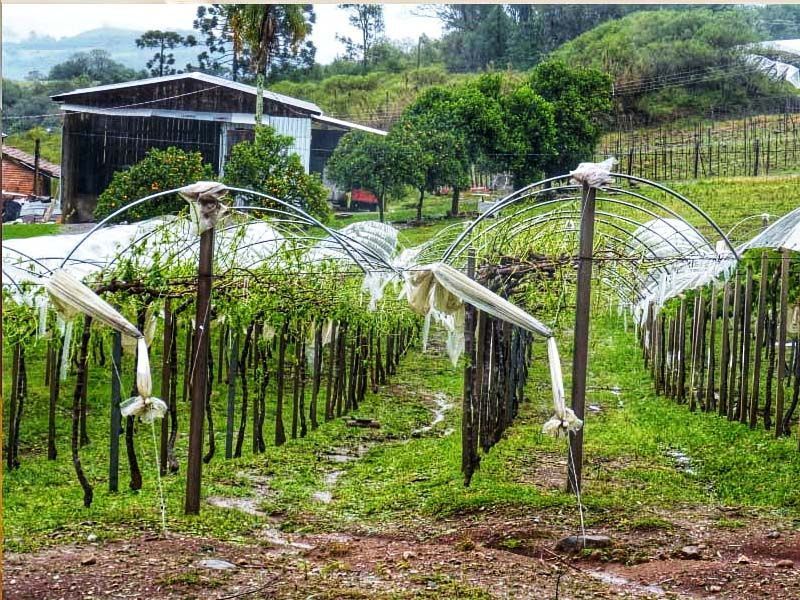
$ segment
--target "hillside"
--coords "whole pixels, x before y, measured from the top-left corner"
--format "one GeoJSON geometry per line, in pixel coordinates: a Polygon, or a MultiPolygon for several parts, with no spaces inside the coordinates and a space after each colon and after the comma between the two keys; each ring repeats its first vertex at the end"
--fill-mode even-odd
{"type": "MultiPolygon", "coordinates": [[[[99,48],[107,50],[113,59],[130,68],[143,69],[147,60],[152,57],[153,51],[149,49],[138,49],[134,41],[144,32],[140,31],[115,28],[100,28],[57,39],[47,36],[32,36],[17,42],[3,42],[4,63],[4,78],[15,80],[24,79],[32,70],[46,75],[53,66],[66,60],[75,53],[88,51],[99,48]]],[[[177,66],[196,61],[197,48],[180,48],[174,50],[177,66]]],[[[180,35],[193,34],[193,31],[179,31],[180,35]]]]}
{"type": "Polygon", "coordinates": [[[373,71],[365,75],[336,75],[317,81],[298,82],[282,81],[269,85],[271,90],[316,103],[329,115],[347,119],[377,127],[388,127],[422,90],[432,86],[458,83],[468,79],[471,75],[447,73],[441,65],[419,69],[410,69],[400,72],[373,71]]]}

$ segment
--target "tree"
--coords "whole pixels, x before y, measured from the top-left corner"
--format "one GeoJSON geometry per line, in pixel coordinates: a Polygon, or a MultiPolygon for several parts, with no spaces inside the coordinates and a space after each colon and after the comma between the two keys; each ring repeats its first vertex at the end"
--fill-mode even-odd
{"type": "Polygon", "coordinates": [[[304,6],[296,4],[241,4],[227,6],[227,17],[231,28],[234,47],[239,50],[249,49],[252,69],[256,76],[257,92],[255,117],[257,126],[261,123],[263,111],[263,94],[266,71],[282,43],[295,50],[299,45],[311,32],[311,24],[308,20],[304,6]]]}
{"type": "MultiPolygon", "coordinates": [[[[95,217],[99,219],[105,217],[123,206],[153,193],[177,188],[200,181],[213,179],[214,175],[211,166],[204,163],[200,152],[187,152],[175,147],[170,147],[165,149],[151,148],[142,160],[125,170],[117,171],[108,186],[99,197],[95,211],[95,217]]],[[[168,195],[138,206],[128,211],[125,216],[129,220],[140,220],[180,210],[187,203],[175,195],[168,195]]]]}
{"type": "Polygon", "coordinates": [[[408,154],[408,163],[404,171],[405,183],[414,187],[419,194],[416,217],[418,221],[422,219],[422,212],[425,193],[435,193],[438,189],[448,186],[454,189],[459,189],[468,183],[468,168],[464,143],[464,137],[455,132],[437,127],[434,114],[414,117],[405,117],[394,125],[389,135],[395,143],[401,145],[408,154]]]}
{"type": "Polygon", "coordinates": [[[122,82],[131,80],[141,76],[139,72],[126,67],[121,63],[114,61],[106,50],[95,49],[88,52],[80,52],[72,54],[66,61],[55,65],[51,68],[48,76],[50,80],[71,80],[79,78],[84,78],[93,83],[102,85],[122,82]]]}
{"type": "Polygon", "coordinates": [[[209,6],[202,5],[197,8],[196,17],[193,23],[193,27],[204,42],[205,49],[197,57],[199,70],[210,74],[229,77],[234,81],[243,81],[251,70],[249,52],[247,48],[239,48],[234,44],[233,33],[229,17],[231,13],[227,5],[219,4],[213,4],[209,6]]]}
{"type": "MultiPolygon", "coordinates": [[[[437,86],[429,88],[420,94],[404,113],[405,118],[425,118],[429,130],[452,135],[457,139],[457,147],[462,149],[465,164],[478,163],[491,167],[499,164],[497,159],[503,155],[507,135],[506,126],[503,120],[503,110],[499,101],[501,80],[499,76],[487,75],[466,84],[451,87],[437,86]]],[[[460,191],[464,184],[464,179],[460,179],[460,185],[452,185],[451,214],[457,215],[459,211],[460,191]]]]}
{"type": "Polygon", "coordinates": [[[555,157],[555,147],[556,129],[553,105],[536,93],[530,86],[523,84],[502,97],[504,123],[507,133],[505,151],[500,162],[512,174],[515,188],[518,189],[527,184],[541,179],[547,166],[555,157]]]}
{"type": "MultiPolygon", "coordinates": [[[[235,81],[245,81],[255,77],[251,63],[249,48],[246,44],[235,44],[231,17],[235,20],[236,8],[229,5],[215,4],[208,6],[199,6],[193,25],[205,43],[205,49],[198,56],[198,66],[201,71],[231,78],[235,81]]],[[[315,62],[316,48],[310,40],[297,41],[292,31],[294,24],[292,20],[279,19],[277,25],[276,41],[266,69],[268,79],[273,79],[278,76],[290,74],[296,71],[306,72],[312,69],[315,62]]],[[[300,5],[306,24],[306,37],[310,34],[315,18],[313,4],[300,5]]]]}
{"type": "Polygon", "coordinates": [[[174,54],[170,51],[182,46],[191,47],[197,45],[197,39],[192,35],[183,36],[173,31],[148,30],[135,40],[137,47],[144,48],[156,49],[156,53],[146,64],[152,76],[159,76],[170,75],[180,72],[174,68],[175,60],[174,54]]]}
{"type": "Polygon", "coordinates": [[[262,192],[300,207],[323,221],[327,221],[330,215],[327,203],[328,192],[318,176],[306,173],[298,155],[291,152],[293,138],[277,134],[271,126],[256,126],[254,140],[241,142],[232,147],[230,158],[225,166],[223,181],[228,185],[262,192]]]}
{"type": "Polygon", "coordinates": [[[537,66],[530,75],[529,86],[541,97],[552,104],[555,129],[554,133],[553,152],[543,166],[545,173],[550,176],[566,172],[591,157],[603,130],[603,121],[609,116],[612,106],[612,83],[609,75],[595,69],[571,67],[560,61],[548,61],[537,66]]]}
{"type": "Polygon", "coordinates": [[[362,188],[374,193],[378,199],[378,206],[381,223],[385,218],[385,202],[389,193],[410,180],[408,169],[413,168],[412,153],[393,136],[381,136],[360,131],[353,131],[342,137],[327,164],[326,173],[327,177],[342,189],[347,190],[362,188]]]}
{"type": "Polygon", "coordinates": [[[358,29],[361,35],[361,43],[356,43],[348,37],[337,35],[337,39],[345,44],[347,56],[353,58],[357,55],[361,56],[362,68],[366,72],[371,56],[372,47],[382,36],[385,30],[383,6],[379,4],[340,4],[338,7],[347,11],[350,24],[358,29]]]}

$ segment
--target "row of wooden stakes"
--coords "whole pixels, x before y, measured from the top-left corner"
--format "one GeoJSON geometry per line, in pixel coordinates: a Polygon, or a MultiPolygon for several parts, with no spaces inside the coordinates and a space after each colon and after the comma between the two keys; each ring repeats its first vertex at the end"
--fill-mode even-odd
{"type": "Polygon", "coordinates": [[[638,334],[646,367],[650,370],[656,393],[687,404],[691,411],[715,412],[731,421],[735,420],[756,428],[760,423],[777,437],[788,435],[800,394],[800,334],[795,326],[798,310],[789,300],[791,253],[783,250],[779,256],[763,250],[757,280],[753,263],[738,271],[730,280],[685,294],[660,308],[651,302],[638,334]]]}

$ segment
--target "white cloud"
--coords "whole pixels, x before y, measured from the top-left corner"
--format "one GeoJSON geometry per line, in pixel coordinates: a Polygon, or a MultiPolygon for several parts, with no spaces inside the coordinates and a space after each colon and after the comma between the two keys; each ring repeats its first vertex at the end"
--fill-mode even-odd
{"type": "MultiPolygon", "coordinates": [[[[2,21],[4,40],[13,41],[27,37],[30,32],[58,38],[105,26],[139,30],[154,29],[173,29],[190,30],[197,6],[190,4],[2,4],[2,21]]],[[[354,37],[358,32],[348,24],[346,12],[333,4],[317,4],[315,8],[317,19],[312,36],[313,41],[317,47],[317,60],[321,63],[329,63],[342,52],[342,45],[336,39],[337,34],[354,37]]],[[[423,33],[433,38],[442,35],[439,20],[413,15],[414,4],[386,4],[385,9],[386,33],[389,38],[396,40],[408,39],[414,41],[423,33]]]]}

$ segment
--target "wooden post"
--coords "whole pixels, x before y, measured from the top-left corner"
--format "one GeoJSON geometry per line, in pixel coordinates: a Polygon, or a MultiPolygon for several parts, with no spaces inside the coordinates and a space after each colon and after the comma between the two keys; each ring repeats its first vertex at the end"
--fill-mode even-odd
{"type": "Polygon", "coordinates": [[[780,293],[780,317],[778,339],[778,361],[777,382],[775,432],[776,437],[782,435],[783,431],[783,423],[784,401],[785,354],[788,310],[788,297],[790,257],[789,251],[784,249],[781,258],[780,293]]]}
{"type": "Polygon", "coordinates": [[[35,139],[34,154],[34,169],[33,192],[33,196],[39,196],[41,191],[39,183],[40,173],[40,138],[35,139]]]}
{"type": "Polygon", "coordinates": [[[728,387],[728,373],[730,357],[730,334],[729,330],[730,324],[729,316],[730,304],[730,285],[726,282],[723,288],[722,325],[722,344],[720,362],[720,371],[719,384],[720,388],[718,410],[719,415],[723,416],[727,414],[728,387]]]}
{"type": "Polygon", "coordinates": [[[739,342],[740,332],[742,321],[741,315],[742,311],[742,298],[741,273],[737,271],[734,290],[733,327],[731,347],[732,351],[729,383],[728,388],[728,396],[727,417],[730,421],[735,419],[736,400],[737,396],[737,371],[739,367],[740,346],[739,342]]]}
{"type": "Polygon", "coordinates": [[[751,333],[752,307],[753,277],[753,269],[751,265],[748,265],[747,269],[743,313],[742,338],[741,375],[741,384],[739,390],[739,398],[738,415],[741,423],[747,423],[747,418],[748,396],[750,373],[751,333]]]}
{"type": "Polygon", "coordinates": [[[234,332],[231,330],[230,338],[232,346],[229,355],[229,359],[227,399],[226,424],[225,453],[226,460],[233,457],[233,443],[235,412],[236,381],[238,374],[239,348],[240,332],[238,329],[234,332]]]}
{"type": "MultiPolygon", "coordinates": [[[[477,444],[475,440],[476,431],[475,426],[475,405],[473,395],[476,370],[475,341],[476,309],[468,303],[465,307],[464,349],[465,357],[464,382],[462,408],[462,472],[465,478],[465,486],[470,483],[477,461],[477,444]]],[[[474,250],[470,250],[467,266],[467,276],[474,279],[475,263],[475,257],[474,250]]]]}
{"type": "Polygon", "coordinates": [[[685,384],[686,380],[685,365],[685,359],[686,333],[685,335],[687,306],[686,298],[682,296],[679,311],[679,318],[677,338],[678,380],[677,396],[676,400],[681,403],[685,401],[685,384]]]}
{"type": "MultiPolygon", "coordinates": [[[[580,241],[580,249],[577,279],[576,315],[574,335],[572,378],[572,410],[579,419],[584,419],[584,411],[587,373],[591,294],[592,262],[593,251],[596,189],[583,184],[580,241]]],[[[583,429],[570,433],[570,459],[568,467],[568,484],[570,491],[578,494],[581,490],[582,472],[583,429]]]]}
{"type": "MultiPolygon", "coordinates": [[[[171,346],[173,338],[173,321],[171,309],[171,299],[166,297],[164,308],[164,322],[163,343],[162,364],[161,387],[161,399],[169,405],[171,383],[170,379],[171,375],[170,364],[169,358],[171,353],[171,346]]],[[[169,419],[165,416],[161,421],[161,429],[159,463],[159,468],[162,475],[166,474],[167,462],[167,453],[169,437],[169,419]]]]}
{"type": "Polygon", "coordinates": [[[760,278],[758,308],[756,324],[756,334],[752,389],[751,394],[749,410],[749,425],[751,429],[756,427],[757,421],[761,379],[760,374],[764,342],[764,335],[766,315],[766,302],[768,275],[768,251],[762,251],[760,269],[760,278]]]}
{"type": "Polygon", "coordinates": [[[700,356],[701,350],[700,344],[701,338],[700,330],[702,326],[702,315],[703,299],[701,293],[694,297],[694,304],[692,316],[691,351],[690,381],[689,400],[689,408],[693,413],[696,409],[697,385],[697,374],[699,362],[702,360],[700,356]]]}
{"type": "Polygon", "coordinates": [[[202,470],[204,412],[208,374],[207,366],[210,332],[210,307],[212,286],[214,243],[214,231],[213,226],[202,233],[200,239],[197,293],[195,320],[197,332],[190,371],[191,375],[191,402],[189,432],[189,450],[188,454],[185,510],[185,514],[199,514],[202,470]]]}
{"type": "MultiPolygon", "coordinates": [[[[112,332],[112,339],[111,408],[109,450],[109,492],[118,492],[119,470],[119,455],[120,445],[119,440],[121,432],[122,418],[120,410],[121,394],[121,385],[122,351],[121,336],[120,332],[112,332]]],[[[56,371],[54,378],[59,377],[56,371]]]]}
{"type": "Polygon", "coordinates": [[[710,318],[709,345],[708,350],[706,392],[704,409],[708,411],[716,409],[715,377],[716,363],[716,321],[718,301],[717,302],[718,294],[716,285],[712,283],[712,290],[709,311],[710,318]]]}

